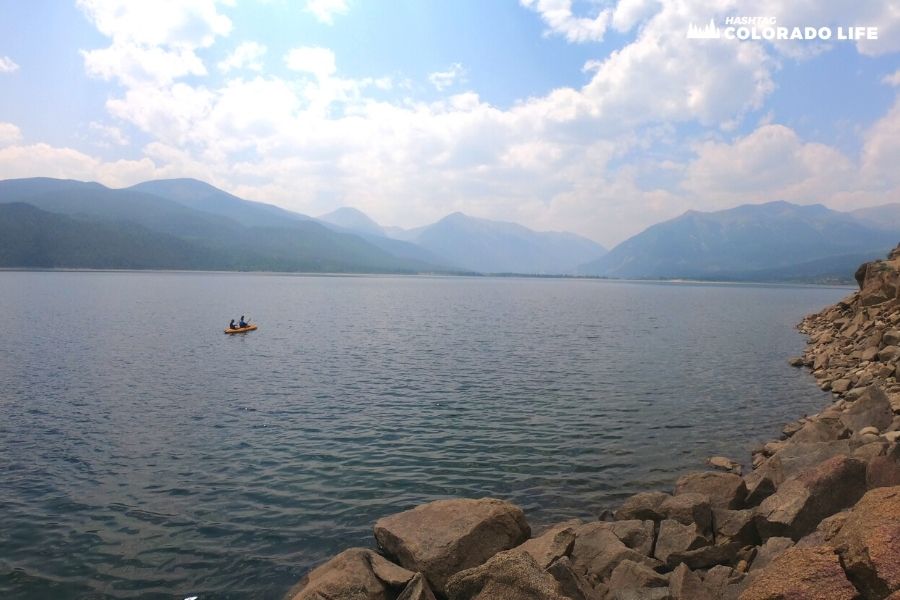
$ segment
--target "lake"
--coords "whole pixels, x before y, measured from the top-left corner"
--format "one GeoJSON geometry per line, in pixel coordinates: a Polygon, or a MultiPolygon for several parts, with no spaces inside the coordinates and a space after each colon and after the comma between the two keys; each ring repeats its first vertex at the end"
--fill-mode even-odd
{"type": "Polygon", "coordinates": [[[438,498],[497,496],[521,505],[533,527],[572,517],[591,518],[635,491],[670,488],[678,476],[719,453],[747,462],[752,446],[777,435],[782,423],[819,410],[829,399],[806,372],[790,368],[785,359],[802,351],[804,339],[793,327],[802,317],[851,293],[848,288],[660,283],[511,278],[347,277],[201,273],[5,272],[0,274],[0,311],[5,321],[0,346],[0,597],[5,598],[280,598],[311,566],[352,545],[372,546],[371,526],[377,518],[438,498]],[[225,336],[222,328],[244,313],[261,327],[250,334],[225,336]]]}

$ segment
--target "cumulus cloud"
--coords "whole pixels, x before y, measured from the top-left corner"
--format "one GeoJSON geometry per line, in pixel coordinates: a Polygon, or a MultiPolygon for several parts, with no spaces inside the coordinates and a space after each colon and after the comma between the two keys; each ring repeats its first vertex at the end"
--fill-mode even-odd
{"type": "Polygon", "coordinates": [[[119,146],[127,146],[130,142],[127,136],[117,127],[93,121],[89,123],[89,128],[94,136],[98,136],[101,140],[100,145],[107,145],[111,144],[119,146]]]}
{"type": "Polygon", "coordinates": [[[602,10],[594,17],[579,17],[574,15],[571,0],[520,0],[522,5],[539,13],[548,27],[548,33],[561,35],[571,42],[602,41],[609,24],[611,14],[609,10],[602,10]]]}
{"type": "Polygon", "coordinates": [[[830,196],[836,191],[856,185],[855,167],[849,159],[830,146],[802,141],[795,131],[782,125],[771,124],[760,127],[751,133],[730,142],[710,141],[699,144],[696,149],[697,157],[689,166],[683,186],[705,205],[720,208],[741,202],[783,199],[802,202],[819,201],[830,196]]]}
{"type": "Polygon", "coordinates": [[[311,13],[321,22],[329,25],[333,24],[335,15],[347,14],[349,8],[346,0],[308,0],[306,4],[306,10],[311,13]]]}
{"type": "Polygon", "coordinates": [[[233,26],[229,18],[219,13],[214,0],[161,0],[157,2],[131,2],[127,0],[78,0],[78,5],[100,32],[112,40],[110,47],[81,51],[89,75],[109,80],[116,79],[128,87],[144,83],[164,85],[187,75],[205,75],[207,71],[202,61],[196,54],[196,49],[210,47],[217,37],[227,35],[233,26]]]}
{"type": "Polygon", "coordinates": [[[0,73],[11,73],[16,71],[20,68],[18,64],[13,61],[10,57],[6,56],[0,56],[0,73]]]}
{"type": "MultiPolygon", "coordinates": [[[[429,76],[429,83],[442,92],[436,101],[417,100],[410,85],[405,97],[389,100],[379,91],[393,87],[392,79],[375,75],[357,80],[341,76],[333,50],[313,45],[291,49],[283,58],[289,77],[254,70],[266,49],[247,41],[217,64],[229,77],[220,83],[202,77],[206,70],[198,52],[229,33],[231,26],[213,2],[192,2],[170,22],[173,32],[154,25],[129,33],[133,21],[98,0],[80,3],[97,27],[111,38],[110,47],[85,53],[87,73],[123,84],[107,102],[109,116],[150,138],[141,160],[121,163],[122,175],[113,174],[115,164],[76,154],[71,150],[32,146],[8,157],[19,172],[40,172],[26,165],[29,150],[39,167],[58,157],[60,169],[105,183],[163,176],[197,176],[245,197],[273,202],[314,215],[350,201],[383,222],[413,227],[459,209],[481,217],[517,220],[538,228],[575,230],[609,244],[689,208],[721,209],[740,202],[784,199],[852,204],[895,195],[898,185],[890,167],[898,162],[898,108],[866,132],[862,157],[849,157],[826,145],[811,143],[763,112],[785,53],[768,43],[684,39],[688,24],[747,8],[736,0],[622,0],[606,9],[576,16],[572,1],[523,0],[525,7],[539,13],[549,29],[572,42],[599,41],[608,27],[633,33],[621,47],[587,62],[583,86],[561,87],[501,109],[472,91],[453,93],[466,72],[458,63],[429,76]],[[675,132],[682,123],[703,131],[687,141],[675,132]],[[754,131],[737,134],[748,121],[759,123],[754,131]]],[[[819,5],[791,4],[792,18],[814,18],[819,5]]]]}
{"type": "Polygon", "coordinates": [[[22,137],[20,129],[14,124],[6,122],[0,122],[0,147],[12,145],[21,141],[22,137]]]}
{"type": "Polygon", "coordinates": [[[263,67],[262,57],[266,54],[267,50],[266,46],[250,40],[239,45],[217,65],[220,71],[224,73],[234,70],[245,69],[255,71],[262,71],[263,67]]]}
{"type": "Polygon", "coordinates": [[[466,69],[459,63],[453,63],[447,70],[434,72],[428,75],[428,80],[438,91],[442,91],[447,88],[459,82],[465,81],[466,69]]]}

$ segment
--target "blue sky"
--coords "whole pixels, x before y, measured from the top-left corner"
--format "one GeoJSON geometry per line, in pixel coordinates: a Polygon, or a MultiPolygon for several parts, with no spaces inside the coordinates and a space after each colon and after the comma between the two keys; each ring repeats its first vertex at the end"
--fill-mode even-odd
{"type": "Polygon", "coordinates": [[[711,210],[777,198],[844,209],[900,201],[900,140],[900,6],[898,2],[821,0],[813,6],[785,6],[774,0],[643,0],[399,1],[389,3],[359,0],[126,2],[121,0],[0,2],[0,177],[50,176],[99,181],[114,187],[165,177],[197,177],[240,195],[316,215],[346,204],[362,209],[384,224],[417,226],[457,210],[487,218],[517,221],[534,228],[576,231],[610,246],[654,223],[690,209],[711,210]],[[773,16],[784,26],[878,26],[879,39],[821,43],[686,39],[687,25],[739,15],[773,16]]]}

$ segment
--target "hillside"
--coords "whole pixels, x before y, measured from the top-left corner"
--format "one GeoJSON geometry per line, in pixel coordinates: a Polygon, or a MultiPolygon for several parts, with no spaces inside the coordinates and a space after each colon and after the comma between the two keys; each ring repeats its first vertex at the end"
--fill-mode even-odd
{"type": "Polygon", "coordinates": [[[861,222],[849,214],[831,210],[821,205],[802,206],[784,202],[771,202],[759,205],[745,205],[722,211],[706,213],[690,211],[674,219],[653,226],[620,244],[599,260],[582,265],[580,272],[591,275],[631,278],[676,278],[766,280],[808,280],[815,277],[831,275],[847,269],[844,279],[850,278],[853,264],[885,252],[896,244],[900,231],[876,229],[861,222]]]}
{"type": "Polygon", "coordinates": [[[484,273],[559,274],[573,274],[579,265],[603,255],[606,251],[602,246],[588,239],[574,234],[557,232],[537,232],[517,224],[475,218],[459,213],[454,213],[427,227],[393,233],[403,239],[413,242],[463,268],[484,273]]]}
{"type": "MultiPolygon", "coordinates": [[[[85,248],[91,248],[90,260],[74,260],[83,254],[76,252],[69,267],[123,268],[119,256],[119,236],[140,231],[147,259],[132,268],[211,268],[215,269],[332,272],[415,272],[436,270],[435,266],[422,261],[396,256],[352,234],[334,231],[316,222],[285,211],[288,217],[268,219],[267,215],[279,215],[280,210],[235,198],[225,199],[222,211],[211,205],[215,200],[189,200],[189,204],[202,205],[211,210],[198,210],[169,199],[132,188],[116,190],[92,183],[37,178],[33,179],[0,181],[0,205],[13,203],[26,204],[48,214],[68,217],[71,230],[64,239],[68,247],[78,248],[78,239],[85,248]],[[250,214],[249,222],[272,222],[271,226],[248,226],[243,222],[225,216],[229,211],[250,214]],[[167,246],[191,250],[200,258],[195,259],[178,253],[172,254],[167,246]],[[102,232],[95,240],[90,234],[102,232]]],[[[9,256],[19,261],[5,266],[30,266],[43,260],[38,247],[12,236],[3,243],[9,256]]],[[[57,232],[62,222],[41,215],[32,225],[57,232]]],[[[42,236],[48,251],[56,251],[52,236],[42,236]]],[[[185,189],[180,184],[172,189],[185,189]]]]}

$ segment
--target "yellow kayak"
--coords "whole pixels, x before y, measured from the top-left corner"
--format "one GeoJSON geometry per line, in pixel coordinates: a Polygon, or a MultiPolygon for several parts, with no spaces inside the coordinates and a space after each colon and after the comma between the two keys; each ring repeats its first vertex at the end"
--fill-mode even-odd
{"type": "Polygon", "coordinates": [[[252,331],[257,329],[257,325],[251,324],[245,327],[232,329],[225,329],[223,333],[229,334],[242,333],[252,331]]]}

